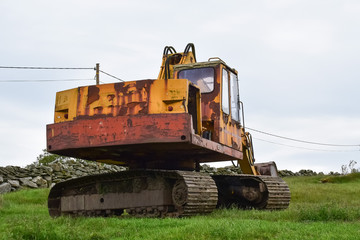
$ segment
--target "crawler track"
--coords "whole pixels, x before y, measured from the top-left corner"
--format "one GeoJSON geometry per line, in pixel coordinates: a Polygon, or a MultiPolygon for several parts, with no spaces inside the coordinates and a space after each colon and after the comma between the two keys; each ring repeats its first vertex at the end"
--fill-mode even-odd
{"type": "Polygon", "coordinates": [[[152,170],[139,170],[135,171],[126,171],[117,173],[88,176],[59,183],[53,187],[49,195],[48,202],[49,212],[52,217],[63,215],[78,216],[99,216],[122,215],[125,210],[128,214],[139,217],[173,217],[190,216],[209,213],[216,207],[217,201],[217,191],[215,183],[210,176],[201,173],[180,171],[152,170]]]}
{"type": "Polygon", "coordinates": [[[180,217],[211,213],[216,207],[227,207],[235,205],[246,209],[251,208],[273,210],[285,209],[289,206],[290,198],[290,192],[286,183],[280,177],[244,175],[216,175],[211,177],[206,174],[194,172],[182,171],[152,170],[136,170],[107,174],[88,176],[59,183],[51,189],[48,200],[49,213],[53,218],[61,215],[80,216],[120,216],[125,212],[130,215],[137,217],[180,217]]]}

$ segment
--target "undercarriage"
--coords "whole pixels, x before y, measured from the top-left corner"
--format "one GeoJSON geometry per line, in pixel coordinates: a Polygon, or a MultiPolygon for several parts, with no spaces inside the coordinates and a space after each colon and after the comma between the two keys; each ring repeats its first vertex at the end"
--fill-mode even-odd
{"type": "Polygon", "coordinates": [[[287,208],[290,200],[290,192],[285,182],[278,177],[242,175],[217,175],[211,176],[203,173],[187,171],[163,170],[132,170],[109,174],[88,176],[59,183],[51,189],[48,202],[49,212],[53,218],[61,215],[78,216],[114,216],[129,215],[137,217],[184,217],[210,213],[217,207],[233,207],[277,210],[287,208]]]}

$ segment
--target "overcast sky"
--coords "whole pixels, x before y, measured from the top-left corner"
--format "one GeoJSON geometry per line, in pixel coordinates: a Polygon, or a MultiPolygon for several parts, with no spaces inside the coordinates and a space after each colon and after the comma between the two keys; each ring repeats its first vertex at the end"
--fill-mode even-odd
{"type": "MultiPolygon", "coordinates": [[[[0,0],[0,66],[82,67],[91,68],[98,62],[102,70],[125,80],[157,78],[164,46],[171,45],[181,52],[189,41],[195,44],[198,61],[206,61],[210,57],[220,57],[229,65],[239,71],[241,99],[245,107],[246,127],[277,135],[307,141],[323,143],[357,145],[352,147],[337,146],[333,147],[295,142],[253,131],[256,162],[275,161],[280,169],[289,169],[295,171],[302,169],[312,169],[316,171],[341,171],[341,166],[354,160],[360,163],[360,113],[358,105],[360,101],[359,91],[360,87],[360,2],[355,0],[327,0],[211,1],[137,1],[49,0],[0,0]]],[[[34,82],[30,80],[94,79],[94,70],[34,70],[0,69],[0,166],[12,165],[25,166],[33,162],[46,146],[46,124],[53,122],[55,95],[57,91],[95,83],[91,81],[34,82]],[[30,82],[4,82],[8,80],[26,80],[30,82]]],[[[106,84],[117,80],[102,74],[99,79],[106,84]]]]}

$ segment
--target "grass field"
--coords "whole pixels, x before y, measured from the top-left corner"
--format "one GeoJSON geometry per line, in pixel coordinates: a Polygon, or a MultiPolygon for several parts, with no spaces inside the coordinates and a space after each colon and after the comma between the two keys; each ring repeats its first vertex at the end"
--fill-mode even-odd
{"type": "Polygon", "coordinates": [[[325,176],[307,177],[289,177],[284,179],[289,185],[292,195],[292,199],[289,209],[275,212],[250,210],[245,211],[236,209],[218,210],[209,215],[178,219],[92,218],[74,218],[62,217],[55,219],[49,217],[46,204],[49,189],[31,190],[24,190],[3,195],[0,195],[0,239],[108,239],[236,239],[360,239],[360,174],[354,174],[348,179],[332,180],[325,184],[320,181],[325,176]]]}

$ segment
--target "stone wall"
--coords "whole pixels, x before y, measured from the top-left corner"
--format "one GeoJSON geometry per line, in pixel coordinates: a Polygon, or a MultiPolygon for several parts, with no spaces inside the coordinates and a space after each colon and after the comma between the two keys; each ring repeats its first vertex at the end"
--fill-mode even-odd
{"type": "MultiPolygon", "coordinates": [[[[114,172],[126,170],[125,168],[113,165],[102,164],[81,160],[73,161],[75,160],[57,160],[48,164],[31,164],[24,168],[14,166],[0,167],[0,194],[25,188],[45,188],[50,187],[58,182],[64,181],[68,179],[89,175],[114,172]]],[[[221,168],[215,168],[205,164],[201,166],[201,171],[210,174],[240,174],[241,170],[232,166],[221,168]]],[[[295,173],[288,170],[282,170],[278,172],[281,177],[288,176],[314,176],[323,173],[317,173],[311,170],[302,170],[295,173]]]]}
{"type": "Polygon", "coordinates": [[[98,163],[80,160],[76,161],[72,160],[62,161],[58,160],[47,164],[33,164],[29,165],[24,168],[14,166],[0,167],[0,194],[25,188],[45,188],[50,187],[58,182],[64,181],[68,179],[89,175],[121,171],[125,170],[125,168],[113,165],[101,164],[98,163]]]}
{"type": "MultiPolygon", "coordinates": [[[[218,175],[219,174],[241,174],[241,170],[239,168],[232,166],[230,166],[219,168],[210,167],[209,165],[205,164],[204,163],[201,167],[201,171],[206,173],[218,175]]],[[[293,172],[289,170],[279,170],[277,174],[281,177],[298,176],[308,176],[325,175],[322,172],[318,173],[312,170],[301,170],[297,172],[293,172]]],[[[339,173],[330,172],[330,175],[339,175],[339,173]]]]}

